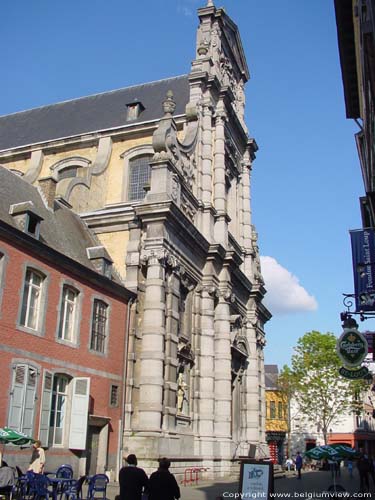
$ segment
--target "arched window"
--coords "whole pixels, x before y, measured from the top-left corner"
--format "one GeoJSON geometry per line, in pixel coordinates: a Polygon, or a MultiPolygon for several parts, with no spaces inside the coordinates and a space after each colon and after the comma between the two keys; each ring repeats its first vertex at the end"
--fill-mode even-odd
{"type": "Polygon", "coordinates": [[[138,156],[129,160],[129,171],[128,194],[128,201],[135,201],[142,200],[145,196],[146,192],[145,187],[149,186],[151,169],[149,164],[152,157],[151,155],[141,155],[143,156],[138,156]]]}

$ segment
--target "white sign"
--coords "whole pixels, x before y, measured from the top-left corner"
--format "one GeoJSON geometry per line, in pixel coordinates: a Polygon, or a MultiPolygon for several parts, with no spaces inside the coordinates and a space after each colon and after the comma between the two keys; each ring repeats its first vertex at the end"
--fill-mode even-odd
{"type": "Polygon", "coordinates": [[[270,499],[269,498],[273,476],[272,469],[272,464],[268,462],[252,461],[243,461],[241,464],[240,487],[241,499],[256,499],[260,498],[266,500],[270,499]]]}

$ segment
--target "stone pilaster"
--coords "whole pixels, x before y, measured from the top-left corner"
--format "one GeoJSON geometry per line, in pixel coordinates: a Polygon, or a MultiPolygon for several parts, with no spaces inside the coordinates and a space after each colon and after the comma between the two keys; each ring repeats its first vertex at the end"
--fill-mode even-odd
{"type": "Polygon", "coordinates": [[[215,309],[215,297],[216,289],[213,287],[203,287],[201,291],[200,310],[201,328],[200,343],[199,362],[198,391],[196,392],[197,402],[197,410],[199,414],[198,434],[200,443],[199,452],[201,456],[210,457],[214,457],[214,421],[215,401],[214,397],[215,385],[215,375],[214,371],[215,367],[214,359],[215,349],[214,339],[215,335],[214,323],[215,309]]]}
{"type": "Polygon", "coordinates": [[[253,267],[252,250],[253,252],[252,243],[252,233],[253,231],[251,221],[251,214],[250,205],[251,201],[250,184],[251,164],[248,153],[246,151],[242,165],[242,221],[243,239],[242,243],[244,251],[244,273],[249,279],[253,278],[253,267]]]}
{"type": "Polygon", "coordinates": [[[203,209],[202,224],[201,231],[208,241],[213,241],[213,222],[211,206],[212,204],[212,108],[211,103],[204,102],[202,111],[203,115],[202,122],[202,141],[201,178],[201,186],[203,209]]]}
{"type": "Polygon", "coordinates": [[[222,244],[226,248],[228,239],[228,231],[226,201],[226,190],[225,167],[225,126],[226,116],[223,104],[221,100],[217,108],[217,114],[215,122],[215,138],[214,161],[214,206],[216,210],[214,236],[215,234],[215,241],[222,244]]]}
{"type": "Polygon", "coordinates": [[[165,353],[165,371],[164,394],[164,407],[163,430],[168,430],[175,429],[177,377],[177,367],[178,363],[177,358],[178,333],[179,317],[179,307],[180,285],[179,278],[172,270],[168,280],[166,299],[166,330],[165,353]]]}
{"type": "Polygon", "coordinates": [[[145,286],[145,295],[140,366],[139,431],[160,431],[163,395],[164,377],[164,347],[165,325],[165,301],[164,278],[164,253],[162,249],[150,251],[145,257],[147,261],[147,276],[145,286]]]}
{"type": "Polygon", "coordinates": [[[222,458],[230,458],[231,452],[231,410],[232,406],[231,401],[232,396],[231,391],[231,350],[230,327],[230,309],[229,302],[231,295],[230,290],[228,289],[222,292],[218,303],[215,309],[215,422],[215,436],[217,440],[217,451],[222,458]]]}
{"type": "Polygon", "coordinates": [[[247,321],[246,330],[246,335],[249,347],[248,365],[245,376],[245,398],[244,396],[246,413],[246,441],[250,444],[259,444],[260,425],[262,425],[260,418],[261,414],[260,412],[262,403],[261,400],[261,390],[257,341],[255,328],[252,323],[253,317],[247,321]]]}

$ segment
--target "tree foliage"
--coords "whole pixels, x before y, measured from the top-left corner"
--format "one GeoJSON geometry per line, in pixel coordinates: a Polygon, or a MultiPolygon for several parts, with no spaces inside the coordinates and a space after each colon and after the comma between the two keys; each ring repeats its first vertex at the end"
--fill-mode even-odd
{"type": "Polygon", "coordinates": [[[336,345],[337,339],[333,333],[321,333],[317,331],[310,331],[298,340],[292,360],[291,367],[284,367],[279,378],[282,390],[288,391],[288,396],[295,398],[302,413],[321,429],[326,443],[328,431],[331,425],[337,422],[341,416],[348,412],[357,410],[360,399],[358,396],[364,388],[364,383],[360,381],[353,381],[343,378],[339,373],[339,368],[343,365],[336,352],[336,345]]]}

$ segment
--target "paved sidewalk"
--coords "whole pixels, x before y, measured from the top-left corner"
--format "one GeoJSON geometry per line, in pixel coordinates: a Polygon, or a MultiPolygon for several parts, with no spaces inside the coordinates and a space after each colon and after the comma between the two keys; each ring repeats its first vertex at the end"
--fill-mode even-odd
{"type": "MultiPolygon", "coordinates": [[[[327,492],[330,485],[333,485],[334,481],[330,471],[308,471],[302,473],[302,479],[298,480],[294,472],[288,473],[283,477],[275,479],[275,494],[280,493],[284,495],[275,498],[287,499],[286,498],[303,500],[328,499],[321,494],[327,492]]],[[[181,493],[181,500],[216,500],[221,497],[225,499],[232,499],[239,498],[234,496],[238,491],[238,481],[230,477],[214,481],[201,481],[197,486],[184,486],[180,485],[181,493]]],[[[336,484],[343,486],[346,491],[350,493],[350,498],[356,499],[365,498],[375,500],[375,486],[370,477],[370,488],[373,495],[365,497],[358,495],[359,489],[359,478],[357,470],[353,470],[353,476],[351,479],[346,468],[342,468],[341,472],[341,476],[335,479],[336,484]]],[[[107,492],[107,496],[109,500],[115,500],[115,496],[119,494],[119,488],[118,483],[110,483],[107,492]]]]}

